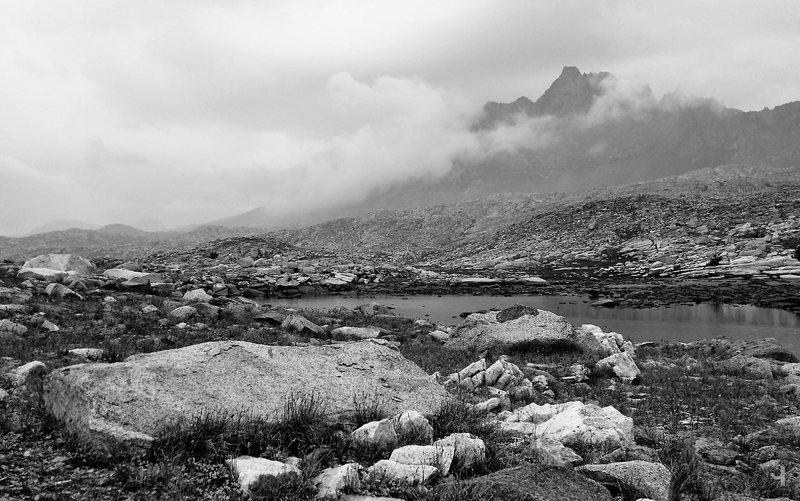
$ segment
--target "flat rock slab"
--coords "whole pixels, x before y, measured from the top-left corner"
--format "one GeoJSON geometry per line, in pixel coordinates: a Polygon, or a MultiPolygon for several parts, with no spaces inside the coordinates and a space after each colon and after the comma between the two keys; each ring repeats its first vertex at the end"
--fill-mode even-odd
{"type": "Polygon", "coordinates": [[[120,363],[75,365],[53,371],[47,378],[44,398],[47,409],[70,430],[101,454],[121,447],[134,451],[149,447],[150,441],[169,424],[209,411],[230,415],[245,412],[269,418],[281,416],[287,399],[294,395],[313,395],[323,401],[332,418],[353,412],[353,395],[375,391],[391,415],[411,408],[427,415],[435,412],[448,397],[446,390],[424,371],[382,340],[365,341],[321,346],[269,346],[239,341],[208,342],[183,348],[133,356],[120,363]]]}

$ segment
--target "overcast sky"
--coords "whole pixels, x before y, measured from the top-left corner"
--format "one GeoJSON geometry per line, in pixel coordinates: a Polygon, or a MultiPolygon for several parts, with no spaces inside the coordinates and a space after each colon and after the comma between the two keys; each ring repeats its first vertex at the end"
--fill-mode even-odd
{"type": "Polygon", "coordinates": [[[511,101],[524,94],[535,100],[568,64],[587,72],[608,71],[627,81],[649,83],[657,97],[680,88],[687,94],[715,98],[727,106],[753,111],[800,99],[800,1],[750,1],[449,0],[271,1],[197,0],[64,1],[0,0],[0,235],[14,235],[54,220],[75,220],[98,224],[114,222],[144,225],[149,218],[170,227],[222,218],[263,205],[276,214],[361,198],[370,190],[412,177],[433,176],[446,172],[455,156],[478,148],[466,125],[486,100],[511,101]]]}

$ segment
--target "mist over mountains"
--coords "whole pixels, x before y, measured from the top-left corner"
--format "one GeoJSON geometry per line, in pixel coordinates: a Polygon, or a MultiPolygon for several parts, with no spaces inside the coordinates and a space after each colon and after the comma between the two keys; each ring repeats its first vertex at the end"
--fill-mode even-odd
{"type": "MultiPolygon", "coordinates": [[[[781,167],[800,164],[800,101],[756,112],[747,112],[725,107],[715,100],[687,96],[678,91],[656,99],[648,86],[622,82],[609,73],[582,73],[578,68],[568,66],[536,102],[524,96],[510,103],[487,102],[469,130],[472,143],[452,157],[452,167],[443,174],[423,176],[378,189],[369,194],[352,193],[352,201],[339,209],[337,215],[355,215],[381,209],[401,209],[473,199],[500,193],[539,193],[609,186],[673,176],[701,168],[732,164],[781,167]]],[[[246,213],[212,222],[227,227],[270,227],[318,222],[332,217],[330,208],[306,211],[301,206],[293,220],[274,221],[268,210],[257,208],[246,213]]]]}
{"type": "Polygon", "coordinates": [[[649,180],[680,174],[701,168],[732,164],[787,166],[800,164],[800,101],[757,112],[746,112],[724,107],[712,99],[691,98],[676,92],[656,100],[647,86],[626,86],[607,73],[583,74],[575,67],[566,67],[550,88],[535,102],[523,96],[512,103],[487,103],[476,128],[501,140],[509,137],[509,147],[478,161],[458,161],[447,175],[431,183],[417,182],[394,188],[373,201],[373,207],[385,204],[398,208],[434,202],[442,203],[506,192],[543,192],[571,190],[649,180]]]}

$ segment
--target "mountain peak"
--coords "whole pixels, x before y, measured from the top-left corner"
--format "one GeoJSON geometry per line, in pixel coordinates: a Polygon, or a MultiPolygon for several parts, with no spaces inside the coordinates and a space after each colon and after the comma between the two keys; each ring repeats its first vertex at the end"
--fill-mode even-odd
{"type": "Polygon", "coordinates": [[[574,66],[564,66],[561,74],[557,79],[563,79],[572,80],[580,78],[583,76],[579,69],[574,66]]]}
{"type": "Polygon", "coordinates": [[[539,113],[543,114],[561,116],[588,111],[596,97],[602,94],[603,90],[601,84],[610,74],[605,72],[596,74],[582,74],[578,68],[573,66],[565,66],[560,75],[535,103],[539,113]]]}

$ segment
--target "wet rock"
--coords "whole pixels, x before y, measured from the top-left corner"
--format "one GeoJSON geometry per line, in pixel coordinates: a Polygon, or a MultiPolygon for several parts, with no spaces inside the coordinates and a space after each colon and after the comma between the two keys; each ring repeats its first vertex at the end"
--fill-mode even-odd
{"type": "Polygon", "coordinates": [[[100,452],[118,447],[135,450],[148,447],[153,437],[171,422],[189,418],[205,410],[210,399],[218,412],[234,414],[243,412],[269,416],[282,412],[287,398],[312,394],[326,402],[331,420],[353,412],[353,388],[376,388],[389,413],[412,408],[427,414],[435,413],[449,396],[442,386],[397,351],[378,340],[358,342],[319,346],[269,346],[238,341],[212,342],[134,356],[116,364],[84,364],[55,370],[47,378],[45,398],[46,409],[89,446],[100,452]]]}

